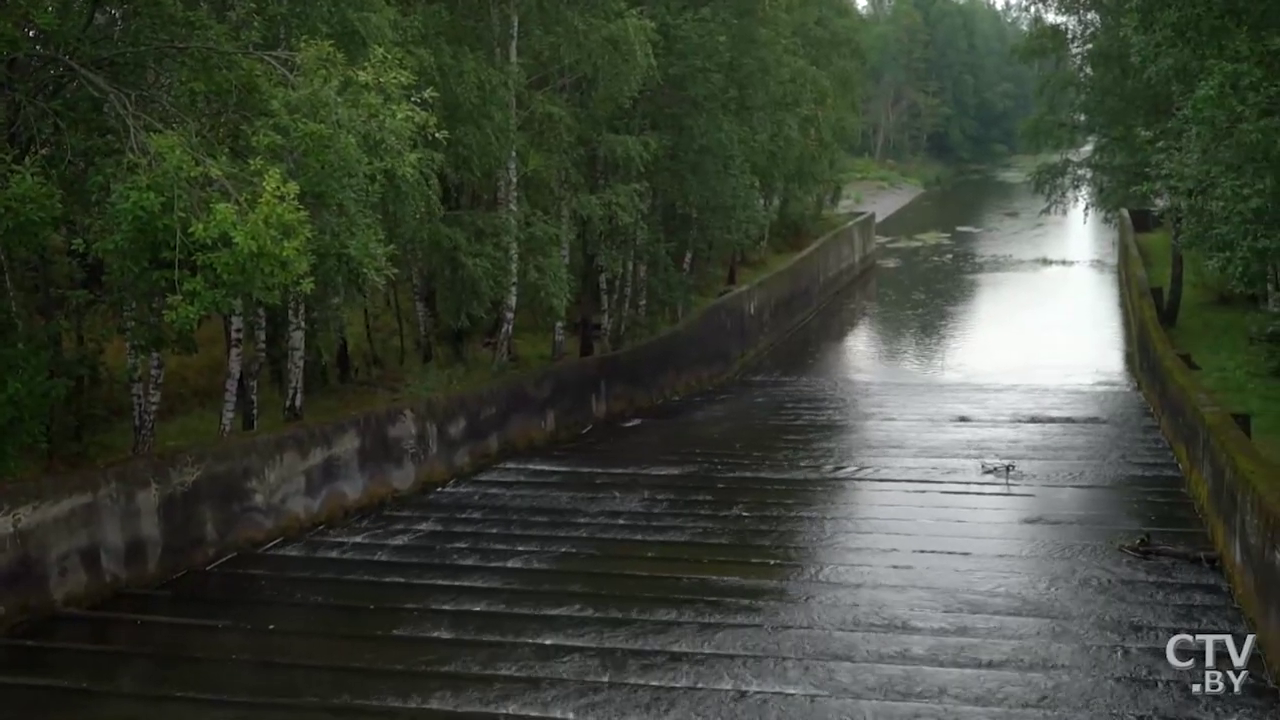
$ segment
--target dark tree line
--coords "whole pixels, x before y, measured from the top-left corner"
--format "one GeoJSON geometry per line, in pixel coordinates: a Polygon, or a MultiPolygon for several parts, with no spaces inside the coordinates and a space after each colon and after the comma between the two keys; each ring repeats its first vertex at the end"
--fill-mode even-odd
{"type": "Polygon", "coordinates": [[[1035,18],[1025,53],[1043,69],[1043,83],[1032,134],[1047,146],[1066,151],[1060,159],[1039,173],[1038,184],[1057,205],[1083,196],[1098,211],[1112,215],[1121,208],[1158,208],[1172,232],[1172,263],[1164,321],[1176,324],[1182,291],[1183,249],[1194,250],[1230,292],[1251,298],[1270,311],[1280,312],[1280,205],[1276,201],[1280,178],[1280,49],[1280,15],[1272,3],[1137,0],[1119,3],[1096,0],[1034,0],[1035,18]]]}
{"type": "Polygon", "coordinates": [[[687,311],[705,274],[734,279],[738,262],[812,229],[837,197],[850,152],[899,158],[924,153],[961,161],[1014,150],[1019,119],[1029,111],[1029,76],[1008,58],[1023,21],[979,0],[896,0],[861,10],[847,0],[12,0],[0,8],[0,117],[5,133],[0,168],[0,368],[1,467],[8,472],[31,458],[74,459],[97,433],[130,418],[134,453],[150,452],[167,405],[166,378],[176,358],[213,357],[208,370],[221,376],[218,434],[258,428],[264,413],[301,420],[314,389],[394,366],[432,367],[484,336],[492,365],[503,366],[517,354],[593,354],[623,344],[687,311]],[[384,317],[394,317],[395,342],[375,339],[384,317]],[[523,327],[541,333],[532,349],[523,327]]]}

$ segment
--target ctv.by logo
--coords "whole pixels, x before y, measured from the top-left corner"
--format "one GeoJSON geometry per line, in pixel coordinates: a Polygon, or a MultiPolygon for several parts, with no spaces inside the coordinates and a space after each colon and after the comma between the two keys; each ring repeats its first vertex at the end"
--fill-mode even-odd
{"type": "Polygon", "coordinates": [[[1256,635],[1250,634],[1246,636],[1243,648],[1238,647],[1234,636],[1227,634],[1179,634],[1172,637],[1166,645],[1166,657],[1171,666],[1180,670],[1189,670],[1196,666],[1197,655],[1191,652],[1179,653],[1181,648],[1194,649],[1203,643],[1203,682],[1192,684],[1192,694],[1220,695],[1225,693],[1228,680],[1233,694],[1240,694],[1244,681],[1250,676],[1247,667],[1256,642],[1256,635]],[[1217,669],[1222,648],[1229,658],[1232,669],[1226,671],[1217,669]]]}

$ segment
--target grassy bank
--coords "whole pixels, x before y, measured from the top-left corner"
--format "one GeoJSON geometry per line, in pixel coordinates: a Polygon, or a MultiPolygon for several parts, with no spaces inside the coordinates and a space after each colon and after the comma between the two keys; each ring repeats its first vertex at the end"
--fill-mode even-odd
{"type": "MultiPolygon", "coordinates": [[[[413,308],[407,288],[397,288],[369,301],[370,333],[365,333],[363,312],[357,308],[347,320],[348,340],[355,378],[345,385],[334,381],[335,371],[330,366],[324,386],[306,395],[306,424],[323,424],[386,405],[439,393],[471,389],[507,377],[535,371],[551,364],[551,319],[531,314],[518,316],[514,341],[517,360],[501,368],[492,367],[491,354],[478,337],[468,343],[461,358],[443,341],[438,345],[435,359],[429,365],[421,363],[412,344],[413,308]]],[[[163,453],[218,443],[217,431],[225,369],[225,345],[221,320],[214,318],[202,325],[196,336],[196,352],[167,355],[164,391],[156,431],[156,452],[163,453]]],[[[132,440],[123,342],[117,338],[104,347],[105,383],[100,396],[106,400],[98,410],[101,429],[85,435],[81,453],[73,458],[57,458],[53,464],[34,458],[19,476],[30,477],[109,464],[128,458],[132,440]]],[[[845,219],[832,214],[803,235],[774,243],[771,247],[748,255],[738,269],[738,285],[746,285],[782,266],[845,219]]],[[[279,431],[286,425],[282,417],[283,397],[264,371],[261,388],[261,419],[257,434],[279,431]]],[[[724,267],[709,267],[697,279],[693,310],[704,307],[721,294],[725,273],[724,267]]],[[[634,327],[626,333],[630,344],[669,327],[671,323],[655,321],[646,327],[634,327]]],[[[307,343],[319,342],[331,364],[336,339],[326,332],[307,343]]],[[[579,341],[570,328],[565,350],[575,357],[579,341]]],[[[237,419],[235,435],[244,436],[237,419]]]]}
{"type": "MultiPolygon", "coordinates": [[[[1193,255],[1184,255],[1184,295],[1176,327],[1169,332],[1175,347],[1189,354],[1202,369],[1197,372],[1198,378],[1220,403],[1231,411],[1252,413],[1253,442],[1269,457],[1280,462],[1280,375],[1272,372],[1265,345],[1250,343],[1250,337],[1275,319],[1249,301],[1234,297],[1223,289],[1225,285],[1193,255]]],[[[1165,230],[1136,237],[1152,286],[1168,286],[1170,255],[1169,236],[1165,230]]]]}
{"type": "Polygon", "coordinates": [[[902,185],[912,185],[924,188],[930,188],[945,184],[953,177],[956,169],[929,158],[922,158],[899,162],[888,160],[878,162],[867,157],[850,157],[846,159],[842,175],[845,184],[860,183],[874,183],[884,187],[890,187],[902,185]]]}

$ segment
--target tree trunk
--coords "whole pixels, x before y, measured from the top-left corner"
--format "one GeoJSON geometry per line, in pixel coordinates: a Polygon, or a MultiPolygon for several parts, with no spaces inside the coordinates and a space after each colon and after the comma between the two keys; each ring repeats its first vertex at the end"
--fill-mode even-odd
{"type": "Polygon", "coordinates": [[[429,301],[429,287],[416,267],[411,270],[411,282],[417,329],[417,343],[420,359],[423,365],[429,364],[433,360],[434,352],[432,340],[432,330],[433,318],[429,301]]]}
{"type": "Polygon", "coordinates": [[[91,381],[91,376],[99,366],[97,359],[89,352],[85,330],[85,321],[83,308],[76,308],[74,320],[74,345],[76,361],[78,365],[72,387],[72,439],[78,449],[83,449],[89,404],[88,392],[91,381]]]}
{"type": "Polygon", "coordinates": [[[1184,263],[1181,240],[1181,214],[1176,212],[1173,216],[1171,232],[1171,261],[1169,290],[1162,319],[1165,326],[1169,328],[1175,327],[1178,319],[1183,290],[1184,263]]]}
{"type": "Polygon", "coordinates": [[[346,319],[344,309],[340,301],[338,305],[337,332],[337,344],[335,361],[337,366],[339,384],[349,384],[352,379],[352,365],[346,319]]]}
{"type": "Polygon", "coordinates": [[[635,282],[638,287],[638,293],[636,305],[636,315],[638,319],[642,321],[646,318],[647,312],[647,267],[646,262],[642,261],[637,264],[635,282]]]}
{"type": "MultiPolygon", "coordinates": [[[[687,278],[689,276],[692,266],[693,254],[692,239],[688,247],[685,252],[681,265],[681,275],[687,278]]],[[[682,320],[684,316],[685,308],[685,301],[681,300],[677,307],[677,321],[682,320]]]]}
{"type": "Polygon", "coordinates": [[[4,281],[9,307],[15,328],[21,331],[23,326],[23,318],[19,311],[17,301],[17,296],[12,281],[8,264],[7,259],[4,253],[0,250],[0,268],[3,272],[4,281]]]}
{"type": "Polygon", "coordinates": [[[253,338],[253,354],[248,360],[245,370],[242,375],[244,394],[242,429],[249,432],[254,431],[258,428],[260,414],[259,391],[259,378],[267,355],[267,323],[265,309],[260,306],[254,311],[252,324],[253,338]]]}
{"type": "Polygon", "coordinates": [[[501,312],[501,325],[494,348],[494,364],[498,365],[511,359],[511,348],[518,297],[519,271],[518,180],[518,162],[516,145],[518,129],[517,100],[519,18],[516,0],[509,0],[508,8],[510,22],[508,44],[508,130],[511,134],[504,177],[499,183],[501,200],[504,205],[504,227],[507,255],[507,289],[501,312]]]}
{"type": "Polygon", "coordinates": [[[152,350],[149,355],[148,383],[140,428],[135,439],[134,454],[141,454],[150,452],[154,448],[155,438],[155,429],[159,406],[162,398],[162,392],[165,373],[165,364],[163,354],[157,350],[152,350]]]}
{"type": "Polygon", "coordinates": [[[226,317],[228,330],[226,359],[227,367],[224,382],[224,392],[219,423],[219,437],[226,437],[230,435],[236,414],[238,393],[240,389],[244,346],[244,322],[242,302],[238,300],[233,303],[232,312],[226,317]]]}
{"type": "Polygon", "coordinates": [[[143,346],[138,336],[136,303],[128,301],[123,311],[126,342],[126,363],[131,399],[133,435],[133,455],[144,454],[154,449],[156,417],[161,399],[165,367],[163,354],[158,350],[152,350],[147,353],[147,373],[143,376],[143,346]]]}
{"type": "Polygon", "coordinates": [[[625,344],[628,321],[632,304],[634,281],[634,266],[635,240],[629,247],[623,273],[624,284],[622,289],[620,305],[617,310],[618,316],[618,331],[616,336],[617,344],[620,347],[625,344]]]}
{"type": "Polygon", "coordinates": [[[598,289],[600,300],[600,328],[599,339],[602,352],[609,352],[610,348],[609,341],[612,326],[611,301],[607,269],[602,266],[598,268],[597,277],[598,289]]]}
{"type": "Polygon", "coordinates": [[[880,121],[877,125],[875,144],[873,157],[876,162],[880,162],[883,157],[883,152],[886,133],[888,111],[887,108],[882,108],[880,121]]]}
{"type": "Polygon", "coordinates": [[[398,353],[398,366],[403,367],[406,360],[406,349],[404,325],[403,318],[399,296],[399,289],[397,284],[393,283],[390,288],[389,295],[390,307],[395,316],[397,327],[398,353]]]}
{"type": "Polygon", "coordinates": [[[1267,280],[1266,287],[1267,295],[1265,305],[1267,311],[1273,313],[1280,313],[1280,264],[1273,263],[1269,263],[1267,267],[1267,280]]]}
{"type": "Polygon", "coordinates": [[[374,337],[369,309],[369,301],[366,296],[363,306],[363,319],[364,331],[368,348],[368,360],[370,367],[370,376],[374,371],[382,368],[382,362],[378,352],[376,343],[374,337]]]}
{"type": "MultiPolygon", "coordinates": [[[[569,277],[570,269],[572,235],[573,231],[571,207],[567,201],[562,199],[560,209],[560,259],[566,281],[569,277]]],[[[558,313],[553,327],[552,348],[552,360],[558,360],[564,357],[565,351],[565,317],[567,313],[567,303],[563,303],[558,313]]]]}
{"type": "Polygon", "coordinates": [[[123,310],[124,330],[126,345],[126,371],[130,390],[131,410],[131,422],[133,433],[133,453],[138,454],[146,450],[142,441],[143,420],[147,400],[145,379],[142,374],[141,361],[142,353],[137,335],[136,305],[130,300],[123,310]]]}
{"type": "Polygon", "coordinates": [[[304,384],[306,364],[306,335],[307,325],[305,300],[295,296],[288,300],[288,329],[284,418],[287,422],[301,420],[303,416],[304,384]]]}
{"type": "Polygon", "coordinates": [[[770,231],[774,219],[772,193],[763,193],[761,197],[762,208],[766,219],[759,245],[759,249],[762,253],[767,251],[770,238],[770,231]]]}
{"type": "Polygon", "coordinates": [[[598,294],[599,287],[597,275],[598,268],[596,258],[589,254],[584,253],[581,279],[579,287],[579,357],[588,357],[595,353],[594,335],[595,315],[598,304],[598,294]]]}

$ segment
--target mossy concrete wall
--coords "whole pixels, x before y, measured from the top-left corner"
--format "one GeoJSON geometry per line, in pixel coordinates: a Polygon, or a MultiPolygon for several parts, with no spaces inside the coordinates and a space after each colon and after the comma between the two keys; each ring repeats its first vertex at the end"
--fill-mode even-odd
{"type": "Polygon", "coordinates": [[[502,453],[537,445],[727,378],[754,354],[779,341],[844,286],[875,265],[875,216],[865,212],[826,236],[780,269],[719,299],[678,326],[639,345],[613,353],[556,364],[534,374],[478,390],[382,410],[323,427],[300,427],[278,435],[247,439],[168,459],[141,458],[107,469],[0,488],[0,626],[60,605],[89,602],[122,585],[138,585],[160,580],[243,547],[254,545],[476,468],[502,453]]]}
{"type": "Polygon", "coordinates": [[[1237,600],[1253,624],[1266,657],[1280,659],[1280,491],[1280,467],[1268,461],[1232,420],[1229,409],[1218,406],[1183,362],[1159,322],[1148,279],[1135,238],[1134,221],[1127,212],[1122,212],[1119,231],[1119,270],[1128,337],[1127,348],[1130,366],[1178,459],[1201,514],[1222,557],[1223,565],[1237,600]]]}

